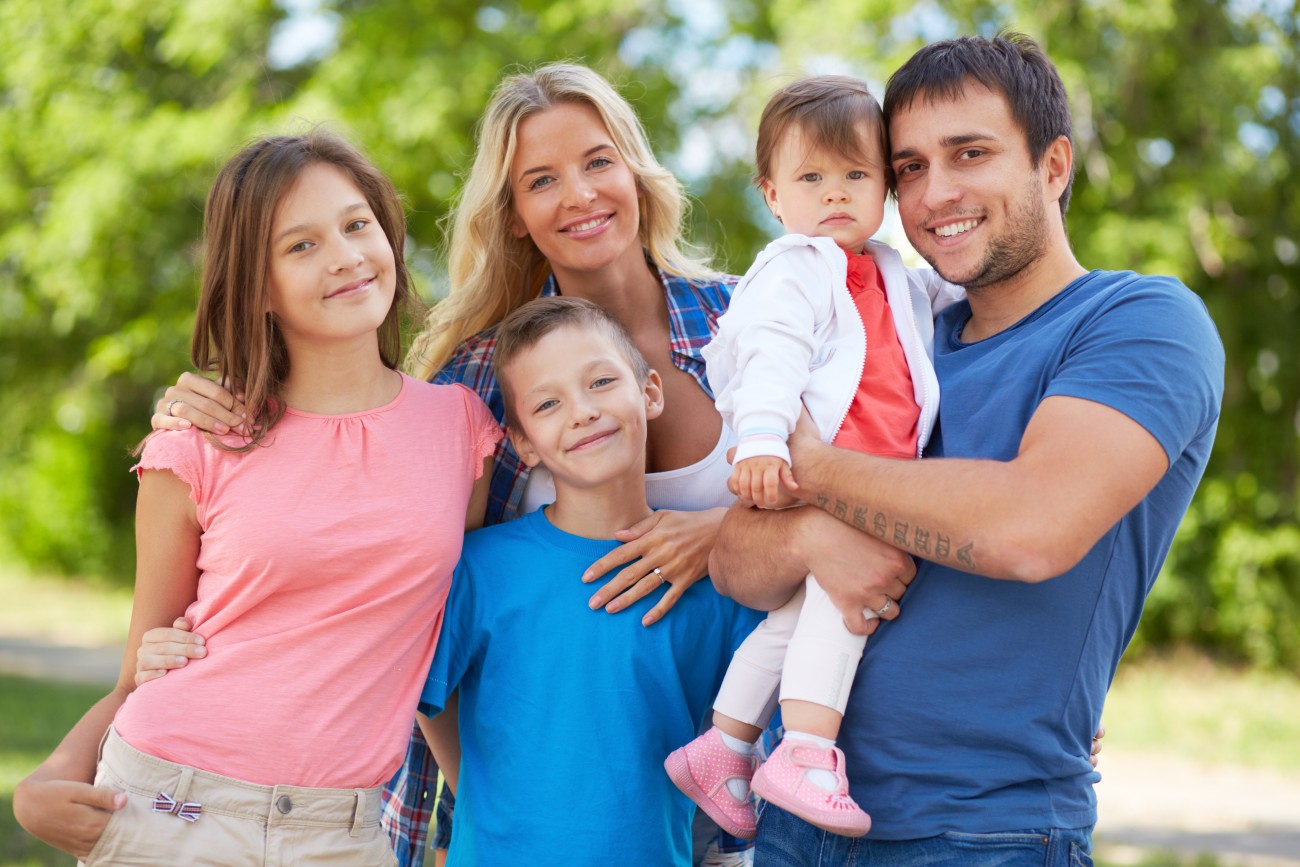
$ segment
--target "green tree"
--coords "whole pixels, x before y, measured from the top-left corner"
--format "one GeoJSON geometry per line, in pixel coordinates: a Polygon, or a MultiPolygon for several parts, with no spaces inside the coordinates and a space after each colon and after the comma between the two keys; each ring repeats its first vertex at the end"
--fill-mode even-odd
{"type": "Polygon", "coordinates": [[[145,433],[153,389],[185,363],[195,287],[195,255],[205,188],[215,165],[291,82],[267,70],[262,60],[272,25],[282,14],[267,0],[206,4],[158,0],[13,0],[0,6],[0,314],[1,365],[7,434],[0,446],[0,519],[8,552],[42,568],[129,576],[130,522],[134,499],[127,452],[145,433]]]}
{"type": "Polygon", "coordinates": [[[1084,265],[1174,274],[1206,299],[1228,352],[1227,393],[1215,456],[1144,618],[1139,646],[1192,641],[1266,664],[1300,664],[1300,542],[1296,519],[1297,459],[1300,455],[1300,351],[1290,336],[1300,296],[1300,205],[1291,194],[1292,166],[1300,164],[1300,71],[1296,0],[1143,0],[926,0],[718,0],[714,3],[505,0],[487,5],[459,0],[427,6],[386,0],[333,0],[314,13],[338,24],[334,46],[283,69],[267,61],[287,12],[270,0],[201,3],[196,0],[8,0],[0,6],[0,369],[8,435],[0,445],[0,553],[42,568],[128,576],[133,488],[125,451],[144,434],[155,393],[187,365],[203,196],[219,163],[248,136],[329,121],[368,150],[407,195],[412,235],[407,254],[430,298],[442,292],[440,226],[471,158],[475,122],[502,74],[557,59],[580,59],[607,75],[637,107],[661,158],[687,182],[696,200],[691,232],[727,270],[741,271],[777,228],[750,185],[753,133],[765,97],[781,80],[810,71],[844,71],[864,76],[882,93],[888,74],[926,40],[1011,26],[1039,39],[1057,64],[1073,97],[1078,172],[1069,220],[1073,244],[1084,265]]]}

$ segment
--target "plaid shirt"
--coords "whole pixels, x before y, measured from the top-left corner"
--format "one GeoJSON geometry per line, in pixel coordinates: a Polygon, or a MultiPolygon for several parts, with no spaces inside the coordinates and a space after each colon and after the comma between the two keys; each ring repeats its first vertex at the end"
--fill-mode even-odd
{"type": "MultiPolygon", "coordinates": [[[[435,805],[437,769],[417,726],[408,747],[406,761],[383,792],[382,816],[401,867],[421,867],[430,818],[435,805]]],[[[716,332],[718,317],[725,311],[737,279],[726,275],[715,281],[699,282],[659,272],[669,312],[672,359],[676,367],[693,376],[707,395],[713,396],[706,379],[702,350],[716,332]]],[[[495,326],[465,340],[445,366],[430,378],[436,384],[461,383],[478,393],[499,421],[504,421],[503,401],[492,362],[496,343],[495,326]]],[[[489,526],[518,516],[530,468],[523,463],[507,438],[503,438],[496,452],[485,521],[489,526]]],[[[560,293],[553,275],[542,288],[542,298],[560,293]]]]}

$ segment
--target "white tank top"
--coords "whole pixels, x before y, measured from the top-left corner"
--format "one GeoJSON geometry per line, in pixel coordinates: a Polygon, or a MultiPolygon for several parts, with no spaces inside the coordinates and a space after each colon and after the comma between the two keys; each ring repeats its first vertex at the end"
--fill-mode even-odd
{"type": "MultiPolygon", "coordinates": [[[[735,500],[725,485],[732,470],[726,458],[727,450],[736,444],[736,437],[724,423],[718,442],[711,453],[696,463],[678,469],[647,474],[646,485],[647,502],[652,508],[682,511],[697,511],[732,504],[735,500]]],[[[555,501],[555,490],[552,475],[544,468],[539,466],[531,471],[526,482],[520,513],[525,514],[555,501]]]]}

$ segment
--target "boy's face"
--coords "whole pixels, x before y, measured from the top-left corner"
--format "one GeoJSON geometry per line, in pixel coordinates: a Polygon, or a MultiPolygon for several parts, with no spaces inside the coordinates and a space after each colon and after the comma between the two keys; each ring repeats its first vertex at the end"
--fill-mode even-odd
{"type": "Polygon", "coordinates": [[[511,427],[509,436],[527,466],[543,465],[552,473],[558,490],[564,487],[588,488],[644,476],[647,421],[658,416],[664,407],[659,375],[652,371],[642,384],[612,339],[600,329],[568,325],[549,333],[536,344],[516,355],[503,375],[508,376],[519,424],[511,427]]]}
{"type": "Polygon", "coordinates": [[[763,179],[761,187],[768,205],[787,231],[814,237],[830,237],[843,249],[857,254],[883,223],[884,203],[888,189],[884,156],[866,124],[860,124],[858,132],[865,153],[871,156],[871,162],[847,159],[839,154],[813,146],[798,125],[791,125],[784,133],[774,155],[772,177],[763,179]]]}

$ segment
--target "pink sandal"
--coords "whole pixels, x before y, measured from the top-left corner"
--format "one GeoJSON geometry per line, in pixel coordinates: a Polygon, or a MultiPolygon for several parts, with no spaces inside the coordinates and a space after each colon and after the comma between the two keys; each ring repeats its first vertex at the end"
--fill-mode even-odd
{"type": "Polygon", "coordinates": [[[731,779],[742,779],[748,782],[754,775],[756,759],[742,756],[723,744],[717,727],[711,727],[707,732],[670,754],[664,763],[666,771],[676,786],[728,834],[748,841],[756,836],[756,812],[751,798],[740,800],[733,796],[727,785],[731,779]]]}
{"type": "Polygon", "coordinates": [[[844,768],[844,753],[836,747],[822,748],[810,743],[785,738],[757,771],[752,780],[752,791],[763,799],[816,826],[841,836],[858,837],[865,835],[871,827],[871,817],[858,806],[848,793],[848,783],[844,768]],[[809,769],[823,769],[835,773],[838,788],[832,792],[824,791],[805,778],[809,769]]]}

